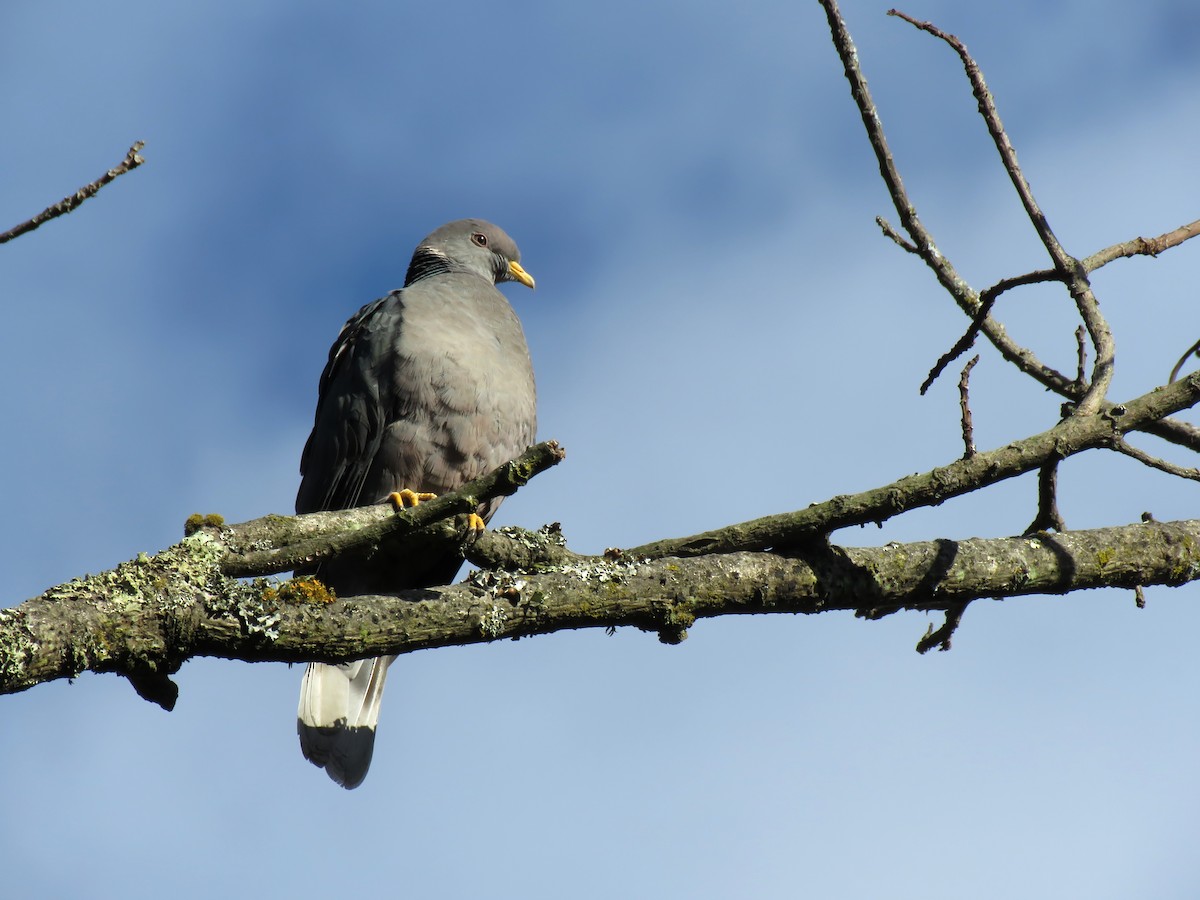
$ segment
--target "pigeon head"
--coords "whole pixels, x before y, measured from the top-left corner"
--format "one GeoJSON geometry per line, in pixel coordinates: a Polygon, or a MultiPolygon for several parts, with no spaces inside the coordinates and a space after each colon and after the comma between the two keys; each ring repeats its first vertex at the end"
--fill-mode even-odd
{"type": "Polygon", "coordinates": [[[480,219],[462,219],[441,226],[421,241],[413,255],[404,286],[426,277],[445,272],[471,272],[494,283],[509,281],[519,282],[532,289],[535,284],[534,279],[519,265],[520,253],[515,242],[498,226],[480,219]]]}

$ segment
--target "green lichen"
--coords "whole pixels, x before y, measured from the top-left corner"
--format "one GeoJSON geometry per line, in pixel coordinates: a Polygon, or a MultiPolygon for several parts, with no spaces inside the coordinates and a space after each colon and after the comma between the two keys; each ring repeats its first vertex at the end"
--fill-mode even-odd
{"type": "Polygon", "coordinates": [[[16,609],[0,609],[0,626],[5,632],[0,637],[0,679],[7,681],[18,681],[23,679],[31,662],[39,651],[40,645],[33,640],[27,625],[20,620],[24,618],[16,609]]]}
{"type": "Polygon", "coordinates": [[[490,610],[485,612],[477,622],[481,633],[490,638],[498,638],[503,634],[505,625],[507,621],[507,614],[500,604],[493,603],[490,610]]]}
{"type": "Polygon", "coordinates": [[[248,636],[258,636],[267,641],[275,641],[279,636],[279,627],[280,617],[277,604],[267,602],[262,596],[256,597],[253,592],[246,592],[229,610],[248,636]]]}
{"type": "MultiPolygon", "coordinates": [[[[219,568],[224,552],[209,536],[199,532],[152,557],[144,553],[107,571],[77,579],[61,587],[62,596],[102,595],[118,614],[123,607],[173,600],[178,608],[188,607],[193,601],[194,588],[208,589],[214,580],[221,578],[219,568]]],[[[46,596],[52,598],[56,592],[52,589],[46,596]]]]}
{"type": "Polygon", "coordinates": [[[515,605],[521,604],[522,593],[527,583],[526,579],[516,573],[505,570],[475,570],[468,576],[467,583],[476,588],[483,594],[497,600],[504,599],[515,605]]]}
{"type": "Polygon", "coordinates": [[[259,578],[240,585],[240,589],[234,589],[230,586],[211,604],[210,613],[215,617],[228,617],[236,622],[247,636],[258,636],[267,641],[275,641],[279,636],[280,584],[259,578]]]}

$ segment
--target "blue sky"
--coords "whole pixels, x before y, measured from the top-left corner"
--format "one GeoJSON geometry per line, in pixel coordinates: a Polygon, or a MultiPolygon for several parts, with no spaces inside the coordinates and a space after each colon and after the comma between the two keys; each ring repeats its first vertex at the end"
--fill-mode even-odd
{"type": "MultiPolygon", "coordinates": [[[[414,243],[443,221],[470,215],[495,220],[517,239],[539,290],[507,289],[524,321],[539,379],[541,437],[561,440],[569,460],[504,505],[497,523],[561,522],[575,550],[597,552],[794,508],[948,462],[961,452],[954,376],[919,398],[916,386],[965,323],[921,266],[878,235],[873,216],[891,212],[816,3],[505,4],[127,3],[117,8],[69,1],[6,5],[0,16],[1,225],[11,226],[98,175],[143,138],[147,163],[77,211],[1,249],[4,500],[0,603],[14,604],[48,586],[175,542],[189,512],[216,511],[233,520],[290,510],[324,356],[341,323],[361,305],[400,284],[414,243]]],[[[846,614],[702,621],[678,648],[636,631],[590,632],[409,655],[392,670],[373,769],[362,789],[344,793],[301,758],[293,731],[300,669],[197,659],[179,671],[180,703],[170,715],[138,699],[123,679],[89,676],[0,699],[0,862],[12,896],[190,897],[378,892],[416,897],[1195,897],[1194,826],[1200,783],[1195,646],[1200,588],[1152,589],[1142,612],[1125,591],[975,604],[948,654],[916,655],[924,614],[863,623],[846,614]]],[[[903,7],[960,35],[980,60],[1038,198],[1068,249],[1078,255],[1196,219],[1200,14],[1190,2],[1008,2],[929,2],[903,7]]],[[[884,14],[890,3],[845,0],[845,11],[913,200],[944,251],[978,288],[1046,262],[997,163],[954,56],[942,45],[884,14]]],[[[1094,280],[1119,342],[1115,400],[1151,389],[1200,332],[1194,286],[1200,244],[1101,270],[1094,280]]],[[[1194,517],[1197,488],[1100,454],[1064,468],[1061,507],[1072,528],[1194,517]]],[[[875,529],[839,532],[843,544],[1020,533],[1034,515],[1035,484],[1027,477],[875,529]]],[[[972,378],[977,443],[991,448],[1050,426],[1059,403],[985,353],[972,378]]],[[[1007,295],[999,311],[1012,332],[1055,366],[1073,366],[1075,318],[1066,297],[1045,287],[1007,295]]]]}

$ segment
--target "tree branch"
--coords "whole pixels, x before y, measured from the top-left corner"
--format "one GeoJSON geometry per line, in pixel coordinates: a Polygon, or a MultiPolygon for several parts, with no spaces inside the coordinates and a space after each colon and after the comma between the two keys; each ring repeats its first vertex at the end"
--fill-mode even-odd
{"type": "MultiPolygon", "coordinates": [[[[1136,239],[1102,250],[1080,263],[1063,252],[1035,201],[1025,180],[981,74],[959,41],[934,27],[893,10],[889,12],[948,41],[959,52],[986,121],[1005,166],[1055,262],[1055,270],[1035,272],[1002,281],[992,288],[986,299],[992,302],[1005,290],[1020,284],[1049,280],[1066,280],[1097,349],[1091,384],[1081,383],[1042,363],[1031,351],[1012,340],[1003,325],[990,317],[985,301],[957,272],[920,221],[907,194],[884,133],[882,123],[859,64],[859,55],[835,0],[819,0],[826,13],[831,35],[893,204],[914,243],[908,244],[880,217],[877,221],[886,234],[907,251],[918,254],[973,323],[965,336],[936,365],[922,388],[927,388],[948,363],[969,348],[980,330],[1007,361],[1052,391],[1079,404],[1088,396],[1084,413],[1106,410],[1103,398],[1112,374],[1112,339],[1085,278],[1086,273],[1122,256],[1161,252],[1200,233],[1200,220],[1153,239],[1136,239]]],[[[1148,428],[1151,433],[1193,449],[1200,449],[1200,431],[1184,423],[1165,421],[1148,428]]]]}
{"type": "Polygon", "coordinates": [[[1053,529],[1058,532],[1063,532],[1067,529],[1057,504],[1057,475],[1059,459],[1053,458],[1044,462],[1039,471],[1038,486],[1038,511],[1034,519],[1023,534],[1029,535],[1053,529]]]}
{"type": "Polygon", "coordinates": [[[627,551],[637,557],[683,556],[795,546],[846,526],[879,523],[914,508],[939,505],[946,500],[1036,469],[1053,459],[1065,458],[1091,448],[1110,446],[1112,439],[1200,402],[1200,372],[1155,390],[1124,405],[1094,415],[1064,419],[1049,430],[1014,443],[962,459],[921,474],[909,476],[885,486],[852,495],[842,495],[798,511],[774,515],[683,538],[657,541],[627,551]]]}
{"type": "MultiPolygon", "coordinates": [[[[913,240],[913,249],[934,273],[938,281],[967,316],[974,318],[980,310],[980,297],[938,248],[931,234],[920,221],[904,187],[884,133],[881,119],[860,66],[858,53],[835,0],[819,0],[826,13],[832,38],[879,166],[880,172],[903,226],[913,240]]],[[[1034,354],[1011,339],[1002,325],[990,317],[984,317],[980,329],[1006,360],[1045,386],[1065,396],[1075,398],[1073,382],[1054,369],[1042,363],[1034,354]]]]}
{"type": "Polygon", "coordinates": [[[1082,264],[1086,271],[1093,271],[1117,259],[1141,255],[1155,256],[1200,234],[1200,219],[1153,238],[1137,237],[1111,246],[1091,255],[1083,260],[1082,264]]]}
{"type": "Polygon", "coordinates": [[[944,624],[935,630],[931,624],[916,646],[917,653],[923,654],[936,647],[941,651],[947,651],[951,649],[952,637],[960,625],[968,603],[964,602],[948,607],[945,612],[944,624]]]}
{"type": "Polygon", "coordinates": [[[922,22],[894,9],[888,15],[897,16],[947,43],[959,56],[977,101],[980,114],[984,120],[1006,171],[1036,232],[1066,284],[1092,340],[1096,353],[1091,380],[1078,400],[1075,415],[1091,415],[1101,408],[1112,380],[1115,346],[1111,332],[1088,281],[1086,268],[1063,248],[1033,195],[1032,189],[1018,163],[1015,150],[1002,123],[992,95],[975,60],[971,57],[963,41],[927,22],[922,22]]]}
{"type": "Polygon", "coordinates": [[[1062,276],[1051,270],[1039,270],[1019,276],[1005,278],[983,291],[979,296],[978,307],[967,330],[951,349],[940,358],[920,386],[920,392],[923,396],[948,365],[971,347],[989,319],[993,307],[1001,294],[1020,286],[1058,280],[1062,280],[1062,276]]]}
{"type": "Polygon", "coordinates": [[[189,657],[212,656],[249,661],[328,662],[536,635],[577,628],[635,626],[677,642],[698,619],[734,614],[801,613],[848,610],[873,619],[902,609],[952,611],[976,598],[1065,593],[1086,588],[1182,584],[1200,577],[1200,521],[1192,520],[1028,537],[934,541],[870,548],[814,546],[795,556],[765,553],[715,554],[697,558],[644,560],[586,557],[529,572],[481,572],[456,585],[381,596],[318,602],[293,599],[267,582],[243,582],[220,573],[222,552],[207,533],[197,533],[153,558],[142,556],[111,571],[62,585],[13,609],[0,610],[0,693],[14,693],[50,680],[74,677],[84,671],[121,673],[159,685],[189,657]]]}
{"type": "Polygon", "coordinates": [[[312,513],[294,517],[271,515],[237,525],[209,527],[210,536],[225,552],[220,565],[224,574],[237,577],[266,575],[309,566],[353,549],[376,543],[391,534],[409,534],[453,516],[473,512],[489,500],[514,493],[531,479],[565,458],[565,450],[554,440],[529,447],[522,455],[458,489],[411,508],[396,510],[388,503],[335,511],[312,513]]]}
{"type": "Polygon", "coordinates": [[[969,399],[969,380],[971,371],[978,362],[980,358],[977,353],[964,367],[961,373],[959,382],[961,427],[964,444],[964,459],[970,458],[978,452],[974,439],[973,419],[969,399]]]}
{"type": "Polygon", "coordinates": [[[122,162],[99,178],[58,202],[32,218],[0,234],[0,245],[34,230],[50,220],[71,212],[85,201],[97,194],[99,190],[119,177],[144,163],[144,159],[139,152],[144,146],[144,142],[138,140],[130,148],[122,162]]]}
{"type": "Polygon", "coordinates": [[[1111,443],[1111,449],[1138,461],[1147,466],[1171,475],[1189,480],[1200,481],[1200,468],[1180,466],[1149,454],[1129,444],[1125,440],[1118,438],[1111,443]]]}

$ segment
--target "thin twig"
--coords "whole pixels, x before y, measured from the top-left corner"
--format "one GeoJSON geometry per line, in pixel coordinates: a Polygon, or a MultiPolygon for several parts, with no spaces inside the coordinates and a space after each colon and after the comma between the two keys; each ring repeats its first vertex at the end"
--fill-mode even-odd
{"type": "Polygon", "coordinates": [[[1086,336],[1086,330],[1082,325],[1077,327],[1075,334],[1077,345],[1077,364],[1076,383],[1080,389],[1080,394],[1084,391],[1086,384],[1085,380],[1086,376],[1087,349],[1086,336]]]}
{"type": "Polygon", "coordinates": [[[1031,188],[1017,161],[1016,153],[1000,118],[991,93],[987,86],[977,62],[970,55],[964,43],[956,36],[942,30],[928,21],[922,21],[896,9],[890,9],[887,15],[897,17],[945,42],[957,53],[964,67],[982,116],[1001,158],[1002,162],[1037,233],[1057,264],[1069,258],[1059,243],[1034,197],[1031,188]]]}
{"type": "MultiPolygon", "coordinates": [[[[1141,255],[1146,255],[1154,257],[1168,249],[1175,247],[1200,234],[1200,219],[1153,238],[1137,237],[1111,246],[1086,257],[1082,262],[1084,269],[1090,272],[1118,259],[1141,255]]],[[[1200,341],[1196,341],[1182,356],[1171,371],[1169,382],[1174,381],[1188,358],[1200,350],[1200,341]]]]}
{"type": "Polygon", "coordinates": [[[1112,442],[1110,448],[1122,454],[1130,457],[1151,468],[1188,480],[1200,481],[1200,469],[1193,467],[1183,467],[1154,456],[1127,443],[1123,438],[1115,437],[1112,442]]]}
{"type": "Polygon", "coordinates": [[[1059,271],[1048,269],[1043,269],[1030,272],[1017,276],[1012,276],[1004,278],[982,292],[980,296],[981,302],[992,301],[1001,294],[1014,288],[1032,284],[1063,280],[1063,276],[1059,271]]]}
{"type": "Polygon", "coordinates": [[[46,222],[72,211],[118,177],[140,166],[144,161],[139,152],[144,146],[144,142],[138,141],[132,145],[123,161],[116,167],[107,171],[104,175],[30,219],[16,226],[0,235],[0,245],[17,237],[34,230],[46,222]]]}
{"type": "Polygon", "coordinates": [[[920,255],[918,248],[898,233],[890,223],[883,216],[877,216],[875,220],[877,224],[886,236],[907,252],[916,255],[920,255]]]}
{"type": "Polygon", "coordinates": [[[951,362],[970,349],[989,315],[998,295],[994,295],[981,303],[967,330],[946,353],[939,358],[920,386],[919,393],[923,396],[951,362]]]}
{"type": "Polygon", "coordinates": [[[918,653],[923,654],[936,647],[942,652],[951,650],[951,639],[960,624],[968,603],[959,603],[948,608],[945,612],[945,620],[942,626],[934,630],[931,623],[924,636],[919,641],[916,647],[918,653]]]}
{"type": "Polygon", "coordinates": [[[1200,219],[1153,238],[1137,237],[1111,246],[1089,256],[1081,262],[1086,271],[1091,272],[1116,259],[1141,255],[1156,256],[1167,249],[1174,247],[1200,234],[1200,219]]]}
{"type": "Polygon", "coordinates": [[[988,288],[979,295],[979,306],[967,330],[947,353],[941,356],[920,387],[920,394],[923,396],[950,363],[971,348],[980,332],[984,327],[999,296],[1005,292],[1019,286],[1050,281],[1062,281],[1061,274],[1053,270],[1039,270],[1022,275],[1005,278],[988,288]]]}
{"type": "Polygon", "coordinates": [[[969,459],[976,455],[977,451],[974,440],[972,415],[969,403],[969,379],[972,368],[979,362],[980,357],[977,353],[963,368],[958,385],[959,389],[962,433],[965,448],[963,459],[969,459]]]}
{"type": "Polygon", "coordinates": [[[915,207],[908,196],[884,133],[880,118],[858,61],[858,54],[835,0],[820,0],[825,10],[833,39],[879,166],[881,176],[885,182],[903,227],[912,239],[916,251],[935,274],[939,281],[956,296],[975,298],[974,292],[937,248],[932,236],[919,220],[915,207]]]}
{"type": "Polygon", "coordinates": [[[1200,350],[1200,341],[1197,341],[1184,353],[1172,369],[1167,383],[1173,383],[1178,377],[1179,373],[1189,358],[1200,350]]]}
{"type": "Polygon", "coordinates": [[[1200,427],[1177,419],[1169,418],[1164,418],[1157,421],[1148,423],[1137,430],[1162,438],[1169,442],[1196,452],[1200,453],[1200,427]]]}

